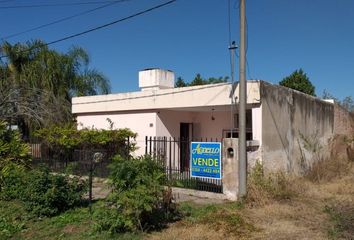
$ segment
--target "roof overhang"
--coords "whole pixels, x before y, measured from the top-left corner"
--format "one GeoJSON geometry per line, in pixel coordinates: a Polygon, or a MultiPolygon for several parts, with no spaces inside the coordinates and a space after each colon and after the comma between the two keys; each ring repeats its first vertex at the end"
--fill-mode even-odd
{"type": "MultiPolygon", "coordinates": [[[[239,93],[238,84],[234,84],[234,91],[232,89],[232,85],[229,83],[223,83],[219,84],[213,84],[197,86],[150,91],[135,92],[115,94],[102,95],[82,97],[74,97],[72,100],[72,112],[75,114],[90,113],[115,112],[137,110],[163,109],[178,110],[193,110],[200,109],[200,111],[206,111],[211,109],[212,107],[220,109],[229,107],[232,99],[237,102],[239,93]],[[233,97],[234,98],[230,98],[230,93],[234,92],[233,97]]],[[[260,81],[247,81],[247,104],[260,104],[260,81]]]]}

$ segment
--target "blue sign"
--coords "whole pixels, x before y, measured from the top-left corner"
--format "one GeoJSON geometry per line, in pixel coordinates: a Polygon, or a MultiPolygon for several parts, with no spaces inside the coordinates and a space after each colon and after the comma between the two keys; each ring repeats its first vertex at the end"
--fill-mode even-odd
{"type": "Polygon", "coordinates": [[[191,177],[211,178],[214,179],[221,179],[221,143],[217,142],[191,142],[191,154],[190,161],[191,177]]]}

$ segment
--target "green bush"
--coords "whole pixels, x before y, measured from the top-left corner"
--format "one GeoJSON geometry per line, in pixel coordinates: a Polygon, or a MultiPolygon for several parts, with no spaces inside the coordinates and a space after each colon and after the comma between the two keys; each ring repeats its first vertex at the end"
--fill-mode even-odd
{"type": "Polygon", "coordinates": [[[17,130],[11,130],[8,126],[6,122],[0,120],[0,178],[8,169],[10,167],[14,164],[21,166],[27,166],[31,158],[30,155],[30,150],[29,146],[22,141],[20,134],[17,130]]]}
{"type": "Polygon", "coordinates": [[[24,203],[26,210],[37,216],[52,216],[61,213],[82,203],[82,197],[87,189],[87,184],[76,177],[70,177],[66,175],[57,175],[51,174],[47,168],[42,167],[39,169],[25,171],[17,167],[12,167],[3,178],[3,186],[0,193],[0,198],[5,200],[18,199],[24,203]]]}
{"type": "Polygon", "coordinates": [[[165,194],[164,185],[165,181],[165,176],[163,168],[155,161],[148,156],[137,158],[126,159],[116,156],[110,166],[111,171],[110,178],[113,190],[108,199],[105,207],[96,210],[95,215],[97,222],[97,230],[108,231],[112,233],[143,230],[160,227],[170,215],[169,214],[172,209],[170,203],[171,199],[167,200],[163,197],[171,194],[165,194]]]}
{"type": "Polygon", "coordinates": [[[43,167],[39,169],[30,171],[26,177],[27,185],[22,198],[26,209],[34,214],[38,216],[52,216],[61,213],[82,203],[82,197],[87,189],[87,184],[78,178],[76,177],[70,177],[66,175],[57,175],[51,174],[47,168],[43,167]]]}
{"type": "Polygon", "coordinates": [[[69,124],[64,126],[53,126],[49,128],[43,128],[35,132],[35,135],[41,139],[45,145],[46,145],[55,152],[63,156],[67,156],[74,149],[103,149],[107,148],[111,149],[114,148],[117,152],[115,153],[124,156],[128,156],[130,152],[135,149],[135,145],[132,140],[127,145],[127,139],[134,140],[137,135],[128,129],[114,129],[111,124],[111,129],[107,130],[103,129],[86,128],[78,130],[76,125],[69,124]]]}
{"type": "Polygon", "coordinates": [[[25,190],[26,190],[26,184],[28,183],[26,180],[26,173],[25,169],[22,168],[17,165],[13,164],[7,166],[7,171],[2,174],[1,180],[0,199],[4,200],[21,199],[25,190]]]}

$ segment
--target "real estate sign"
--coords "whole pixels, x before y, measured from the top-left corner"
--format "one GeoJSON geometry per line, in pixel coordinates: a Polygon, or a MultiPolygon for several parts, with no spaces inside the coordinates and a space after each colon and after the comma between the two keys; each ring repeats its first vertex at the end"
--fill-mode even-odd
{"type": "Polygon", "coordinates": [[[191,142],[191,151],[190,162],[191,176],[194,177],[208,178],[217,179],[221,179],[221,142],[191,142]]]}

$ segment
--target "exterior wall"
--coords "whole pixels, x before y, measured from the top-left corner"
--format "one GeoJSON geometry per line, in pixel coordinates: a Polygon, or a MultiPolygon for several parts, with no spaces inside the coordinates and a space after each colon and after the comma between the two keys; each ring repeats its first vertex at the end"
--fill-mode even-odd
{"type": "Polygon", "coordinates": [[[334,108],[332,104],[288,88],[272,85],[261,81],[262,117],[262,159],[265,169],[272,170],[283,170],[300,174],[312,164],[314,154],[320,154],[314,147],[324,147],[328,144],[328,139],[333,136],[334,128],[334,108]]]}
{"type": "Polygon", "coordinates": [[[114,128],[129,128],[134,132],[139,134],[136,139],[136,143],[138,148],[134,154],[138,156],[145,154],[145,136],[156,136],[156,124],[157,114],[154,112],[131,112],[129,113],[119,113],[115,114],[113,113],[99,114],[81,115],[77,116],[77,120],[79,127],[91,127],[99,129],[109,129],[109,124],[106,118],[109,118],[114,124],[114,128]]]}
{"type": "Polygon", "coordinates": [[[259,141],[259,145],[263,144],[262,143],[262,110],[260,106],[258,107],[256,107],[252,108],[252,130],[253,140],[255,140],[259,141]]]}
{"type": "Polygon", "coordinates": [[[231,123],[231,116],[229,111],[221,111],[223,112],[214,111],[213,113],[209,112],[201,112],[196,116],[195,123],[195,137],[198,138],[206,138],[221,141],[221,140],[223,136],[223,130],[230,129],[231,123]],[[212,120],[212,115],[214,118],[214,120],[212,120]]]}
{"type": "Polygon", "coordinates": [[[194,117],[195,113],[194,112],[178,111],[164,110],[162,110],[158,112],[157,117],[157,127],[156,136],[164,137],[174,137],[178,138],[180,134],[180,123],[182,122],[189,123],[193,122],[194,117]]]}
{"type": "Polygon", "coordinates": [[[155,90],[170,88],[174,88],[175,76],[175,75],[172,71],[159,69],[145,69],[147,70],[139,71],[139,87],[140,87],[142,91],[155,90]]]}
{"type": "MultiPolygon", "coordinates": [[[[211,108],[215,108],[221,106],[229,106],[230,102],[230,98],[231,84],[227,83],[216,84],[168,89],[164,89],[153,91],[146,91],[103,95],[79,97],[74,97],[72,100],[72,110],[73,114],[100,113],[127,111],[142,111],[151,110],[149,111],[175,109],[182,110],[186,108],[204,108],[204,111],[211,108]]],[[[248,89],[247,100],[247,104],[256,104],[260,102],[259,89],[259,81],[251,81],[246,84],[248,89]]],[[[238,85],[235,91],[234,97],[237,97],[238,93],[238,85]]]]}
{"type": "Polygon", "coordinates": [[[354,131],[354,114],[352,113],[350,113],[337,104],[335,104],[334,107],[334,132],[335,134],[348,135],[353,135],[354,131]]]}

